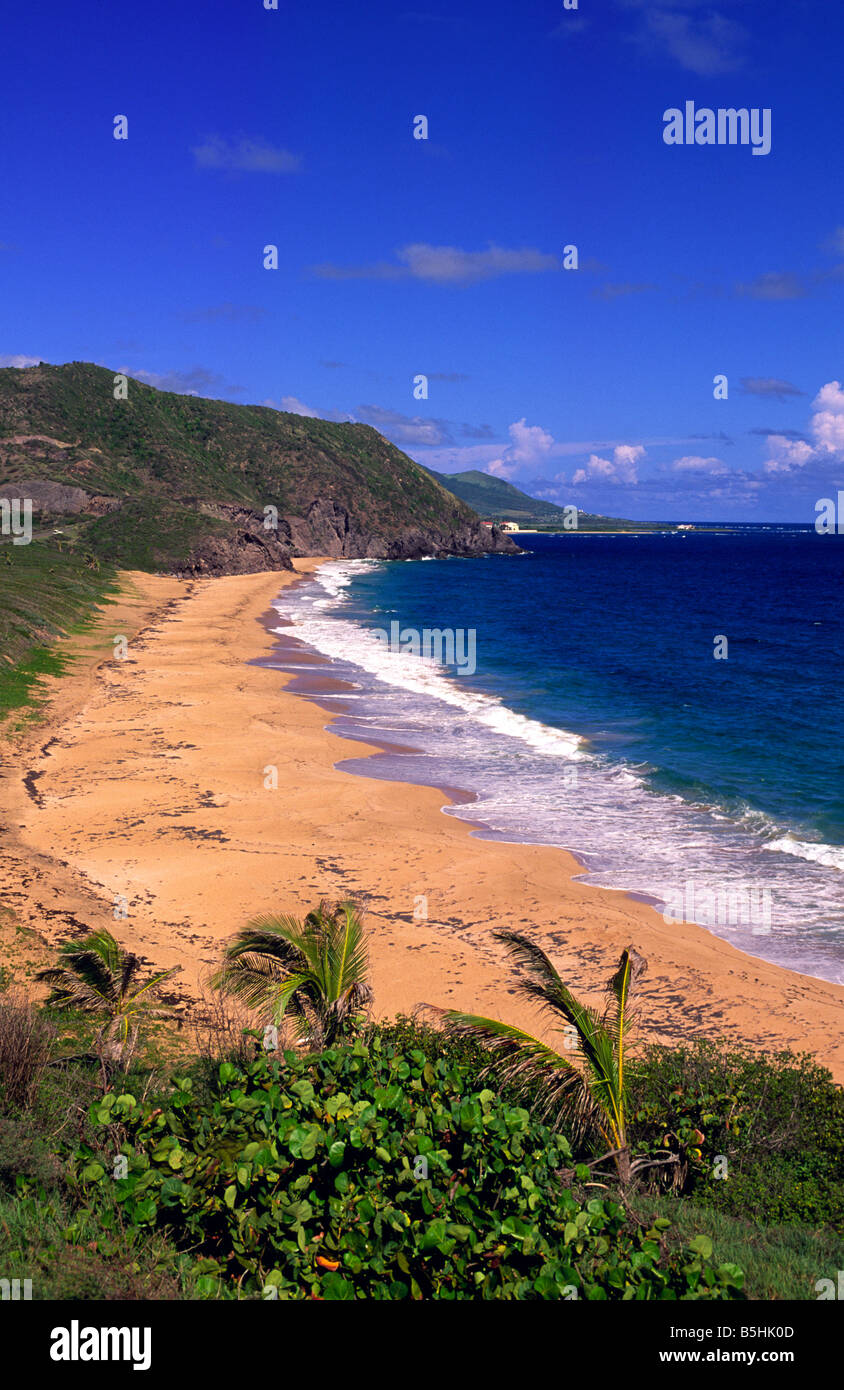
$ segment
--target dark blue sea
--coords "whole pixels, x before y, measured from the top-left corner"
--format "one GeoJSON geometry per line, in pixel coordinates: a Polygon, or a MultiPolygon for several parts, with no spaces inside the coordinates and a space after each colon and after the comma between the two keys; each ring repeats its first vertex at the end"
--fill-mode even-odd
{"type": "Polygon", "coordinates": [[[351,689],[337,695],[338,732],[415,750],[343,764],[369,775],[463,788],[477,799],[446,811],[482,825],[480,834],[517,842],[556,844],[574,852],[587,870],[585,880],[653,897],[672,917],[698,921],[748,952],[833,981],[844,982],[844,540],[806,528],[748,526],[729,529],[643,535],[523,535],[524,555],[406,562],[337,561],[282,596],[275,604],[301,642],[323,653],[351,689]],[[446,637],[424,640],[424,630],[456,633],[453,653],[446,637]]]}

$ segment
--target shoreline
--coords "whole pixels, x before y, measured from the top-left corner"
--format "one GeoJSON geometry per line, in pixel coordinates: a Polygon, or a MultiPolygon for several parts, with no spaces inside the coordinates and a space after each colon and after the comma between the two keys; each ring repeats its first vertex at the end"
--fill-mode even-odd
{"type": "MultiPolygon", "coordinates": [[[[254,663],[278,671],[287,677],[286,691],[310,702],[329,715],[327,731],[344,740],[360,744],[364,750],[361,758],[344,758],[334,765],[340,770],[348,771],[354,776],[367,777],[366,772],[348,765],[358,761],[375,762],[382,756],[405,753],[419,754],[424,751],[414,745],[389,743],[380,738],[359,738],[347,729],[341,732],[331,727],[335,720],[351,710],[340,703],[326,703],[320,696],[326,693],[342,695],[342,689],[353,689],[349,682],[338,676],[310,676],[306,671],[294,675],[294,668],[300,664],[332,670],[333,660],[293,635],[279,632],[278,625],[294,629],[294,625],[279,617],[276,611],[274,627],[272,615],[264,615],[261,621],[276,645],[273,656],[281,659],[281,665],[271,658],[261,659],[254,663]],[[290,661],[286,660],[285,644],[292,644],[289,649],[290,661]]],[[[593,871],[577,851],[555,845],[511,839],[495,831],[487,822],[463,817],[459,821],[471,831],[487,831],[491,842],[519,847],[543,848],[566,854],[578,869],[573,881],[582,881],[593,871]]],[[[478,800],[478,794],[472,790],[443,782],[423,783],[408,777],[394,776],[377,780],[415,787],[426,786],[439,791],[451,805],[470,805],[478,800]]],[[[661,901],[650,893],[599,885],[609,892],[619,892],[636,901],[658,909],[661,901]]]]}
{"type": "MultiPolygon", "coordinates": [[[[425,761],[445,762],[436,741],[413,746],[386,741],[384,734],[372,731],[370,720],[381,705],[370,682],[379,669],[362,659],[363,686],[355,673],[348,674],[345,656],[329,639],[326,650],[311,644],[311,636],[301,636],[302,629],[276,609],[265,616],[264,625],[277,644],[272,656],[257,663],[270,666],[289,677],[286,690],[309,699],[330,716],[329,728],[339,737],[368,746],[360,758],[343,759],[337,766],[358,775],[415,786],[437,787],[456,806],[478,801],[481,793],[425,775],[425,761]],[[401,757],[402,753],[416,756],[417,767],[401,757]],[[383,755],[389,759],[383,772],[378,767],[383,755]],[[354,692],[350,701],[343,701],[343,691],[354,692]]],[[[511,827],[516,833],[478,818],[460,817],[474,835],[499,843],[564,851],[575,864],[574,882],[618,893],[655,909],[661,916],[667,907],[667,899],[648,883],[648,861],[639,864],[638,884],[612,882],[612,873],[600,851],[578,847],[574,825],[566,838],[522,838],[523,827],[511,827]]],[[[805,975],[844,988],[839,960],[832,956],[833,973],[825,973],[823,965],[805,955],[791,960],[783,949],[769,955],[756,947],[748,932],[733,936],[718,929],[722,919],[712,925],[690,914],[684,920],[703,927],[754,960],[767,961],[793,974],[805,975]]],[[[552,723],[565,736],[592,750],[593,738],[552,723]]],[[[382,712],[387,727],[393,722],[390,708],[382,712]]]]}
{"type": "MultiPolygon", "coordinates": [[[[4,766],[0,786],[3,904],[50,949],[69,936],[104,925],[149,965],[185,967],[171,983],[178,998],[194,1001],[223,941],[255,914],[277,911],[303,915],[323,897],[357,896],[365,899],[376,1016],[389,1017],[424,1002],[489,1014],[534,1029],[537,1015],[513,997],[510,971],[491,930],[505,928],[533,933],[575,992],[595,1004],[624,947],[632,943],[650,962],[639,1002],[639,1037],[666,1042],[720,1036],[772,1050],[810,1051],[844,1081],[844,988],[749,956],[693,923],[667,926],[654,908],[620,891],[579,883],[584,867],[566,850],[477,837],[471,823],[443,813],[443,803],[461,790],[385,780],[344,770],[344,760],[379,755],[381,747],[325,729],[331,711],[270,663],[277,634],[265,630],[272,600],[294,577],[278,572],[191,581],[138,573],[120,576],[124,589],[84,636],[68,641],[79,659],[63,677],[45,679],[42,720],[11,739],[0,730],[4,766]],[[113,660],[114,632],[129,636],[128,660],[113,660]],[[129,916],[115,921],[114,902],[126,897],[129,916]],[[277,768],[277,788],[264,786],[271,766],[277,768]]],[[[301,576],[323,561],[296,561],[301,576]]]]}

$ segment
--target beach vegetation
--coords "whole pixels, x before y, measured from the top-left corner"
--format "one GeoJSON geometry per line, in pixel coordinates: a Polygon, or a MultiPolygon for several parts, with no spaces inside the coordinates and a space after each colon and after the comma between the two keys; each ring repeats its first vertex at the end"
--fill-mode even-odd
{"type": "MultiPolygon", "coordinates": [[[[96,1052],[78,1050],[104,1024],[100,1013],[30,1002],[14,985],[0,996],[0,1262],[10,1278],[30,1279],[35,1299],[534,1300],[815,1299],[818,1282],[844,1266],[841,1180],[844,1094],[817,1063],[785,1053],[766,1056],[723,1043],[641,1048],[634,1069],[624,1061],[625,1121],[632,1176],[596,1172],[595,1145],[607,1143],[599,1126],[578,1131],[576,1110],[542,1109],[543,1070],[485,1079],[492,1059],[486,1042],[470,1031],[447,1031],[419,1017],[382,1022],[359,1020],[333,1046],[312,1051],[310,1038],[270,1054],[240,999],[215,990],[211,996],[230,1017],[213,1020],[206,1046],[167,1048],[168,1019],[149,1020],[121,1071],[100,1068],[96,1052]],[[634,1166],[636,1159],[667,1148],[679,1159],[673,1167],[634,1166]],[[727,1180],[713,1176],[727,1157],[727,1180]]],[[[336,906],[323,913],[345,923],[336,906]]],[[[610,1020],[620,1003],[611,990],[610,1020]]]]}
{"type": "Polygon", "coordinates": [[[516,991],[536,1005],[552,1020],[554,1033],[560,1035],[560,1049],[519,1028],[497,1020],[453,1010],[438,1011],[447,1032],[477,1041],[492,1059],[488,1069],[509,1086],[529,1097],[533,1112],[559,1126],[565,1124],[577,1139],[596,1129],[607,1151],[594,1161],[596,1165],[612,1158],[621,1181],[627,1183],[642,1167],[654,1161],[650,1156],[631,1157],[628,1133],[628,1091],[627,1054],[635,986],[646,970],[646,961],[631,947],[625,950],[607,987],[608,1002],[603,1011],[581,1003],[564,983],[549,957],[535,942],[522,933],[494,932],[520,973],[516,977],[516,991]]]}
{"type": "Polygon", "coordinates": [[[611,1194],[597,1196],[580,1182],[590,1171],[573,1172],[570,1141],[478,1081],[464,1065],[406,1047],[375,1032],[344,1047],[271,1059],[261,1048],[246,1067],[225,1061],[200,1087],[189,1074],[173,1078],[169,1102],[138,1104],[134,1095],[110,1092],[90,1109],[96,1139],[79,1146],[72,1159],[70,1181],[85,1204],[96,1207],[103,1192],[121,1208],[125,1227],[156,1231],[193,1256],[198,1296],[340,1300],[468,1299],[501,1300],[727,1299],[741,1297],[742,1271],[730,1261],[714,1265],[706,1238],[693,1237],[683,1250],[666,1251],[664,1218],[640,1226],[611,1194]],[[106,1160],[118,1144],[128,1167],[116,1182],[106,1160]]]}
{"type": "Polygon", "coordinates": [[[0,552],[8,562],[0,565],[0,720],[12,710],[24,709],[30,714],[38,705],[44,677],[61,675],[67,668],[68,657],[54,642],[70,633],[83,631],[97,614],[97,605],[107,602],[116,587],[113,568],[104,564],[97,570],[90,569],[82,550],[63,546],[61,539],[37,536],[27,546],[0,545],[0,552]]]}
{"type": "Polygon", "coordinates": [[[704,1235],[712,1242],[714,1262],[737,1263],[745,1274],[744,1288],[749,1298],[762,1301],[813,1300],[818,1297],[817,1282],[843,1268],[844,1238],[828,1226],[797,1221],[783,1222],[760,1220],[755,1205],[746,1205],[734,1213],[697,1202],[693,1196],[642,1191],[629,1202],[630,1210],[642,1224],[652,1224],[660,1218],[671,1223],[666,1228],[665,1240],[669,1248],[684,1248],[698,1236],[704,1235]]]}
{"type": "Polygon", "coordinates": [[[362,910],[354,901],[346,900],[330,904],[324,901],[303,920],[283,915],[262,915],[249,922],[226,947],[223,963],[212,978],[212,985],[257,1013],[262,1023],[278,1029],[288,1025],[295,1041],[314,1050],[329,1047],[355,1033],[363,1024],[373,994],[368,983],[368,959],[362,910]]]}
{"type": "Polygon", "coordinates": [[[681,1190],[697,1205],[745,1218],[752,1212],[762,1223],[775,1226],[793,1222],[824,1226],[844,1237],[844,1091],[810,1055],[781,1051],[765,1055],[735,1043],[699,1039],[674,1047],[652,1045],[643,1049],[630,1087],[630,1133],[633,1149],[644,1151],[659,1143],[678,1155],[681,1190]]]}
{"type": "Polygon", "coordinates": [[[161,1000],[160,986],[183,968],[175,966],[146,978],[141,977],[142,964],[138,956],[123,949],[107,929],[100,929],[80,940],[67,942],[61,947],[57,963],[38,972],[35,978],[51,987],[46,1007],[55,1013],[66,1011],[92,1015],[103,1020],[96,1037],[97,1052],[105,1068],[116,1065],[125,1067],[137,1041],[139,1029],[146,1022],[176,1017],[173,1008],[161,1000]]]}

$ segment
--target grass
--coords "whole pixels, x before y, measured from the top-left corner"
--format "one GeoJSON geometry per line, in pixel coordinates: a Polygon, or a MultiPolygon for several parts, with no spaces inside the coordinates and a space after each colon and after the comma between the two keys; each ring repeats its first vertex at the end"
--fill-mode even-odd
{"type": "Polygon", "coordinates": [[[94,1211],[78,1205],[57,1190],[50,1193],[0,1196],[0,1260],[6,1279],[31,1280],[33,1300],[135,1300],[184,1299],[193,1297],[193,1279],[189,1269],[190,1259],[172,1247],[162,1235],[125,1227],[117,1207],[94,1211]]]}
{"type": "Polygon", "coordinates": [[[651,1222],[662,1215],[672,1222],[670,1239],[681,1246],[698,1234],[706,1234],[713,1241],[713,1263],[735,1262],[746,1272],[745,1292],[750,1300],[813,1300],[817,1298],[815,1283],[821,1278],[835,1278],[837,1270],[844,1268],[844,1238],[825,1227],[811,1227],[800,1223],[767,1226],[708,1207],[699,1206],[685,1197],[639,1195],[631,1204],[636,1214],[651,1222]]]}
{"type": "Polygon", "coordinates": [[[96,607],[117,591],[114,568],[92,559],[89,553],[54,538],[33,541],[27,546],[0,544],[0,719],[21,707],[37,708],[42,677],[62,675],[71,659],[52,645],[57,639],[86,629],[96,618],[96,607]]]}
{"type": "MultiPolygon", "coordinates": [[[[85,1204],[67,1181],[66,1156],[76,1145],[94,1137],[87,1111],[103,1092],[98,1064],[73,1059],[56,1066],[58,1059],[83,1055],[93,1048],[97,1021],[82,1013],[61,1017],[61,1038],[49,1009],[27,1007],[13,988],[0,990],[0,1044],[2,1081],[0,1085],[0,1268],[7,1279],[31,1280],[33,1300],[107,1300],[192,1298],[194,1287],[190,1258],[170,1244],[163,1233],[127,1226],[107,1189],[96,1209],[85,1204]],[[13,1102],[7,1092],[15,1070],[6,1054],[11,1046],[31,1072],[32,1088],[27,1098],[13,1102]],[[26,1032],[52,1036],[49,1065],[38,1048],[27,1047],[26,1032]]],[[[156,1032],[140,1061],[121,1082],[139,1098],[166,1094],[165,1069],[172,1068],[172,1038],[156,1032]]]]}

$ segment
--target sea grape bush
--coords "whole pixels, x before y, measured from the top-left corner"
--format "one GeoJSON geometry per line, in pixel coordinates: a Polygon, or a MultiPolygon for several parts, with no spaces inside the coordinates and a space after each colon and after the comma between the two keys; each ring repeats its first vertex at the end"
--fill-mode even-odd
{"type": "Polygon", "coordinates": [[[646,1230],[631,1224],[619,1203],[572,1189],[570,1143],[488,1088],[478,1089],[477,1073],[464,1064],[371,1032],[365,1042],[307,1057],[259,1055],[244,1065],[223,1061],[210,1088],[191,1076],[176,1078],[167,1108],[110,1092],[90,1110],[102,1146],[82,1145],[75,1154],[74,1180],[88,1203],[116,1198],[128,1226],[161,1229],[196,1256],[195,1285],[200,1296],[296,1299],[721,1299],[741,1297],[742,1272],[733,1265],[712,1267],[710,1242],[700,1236],[685,1253],[667,1253],[662,1243],[665,1220],[646,1230]],[[114,1154],[119,1151],[128,1159],[128,1175],[114,1180],[114,1154]]]}

